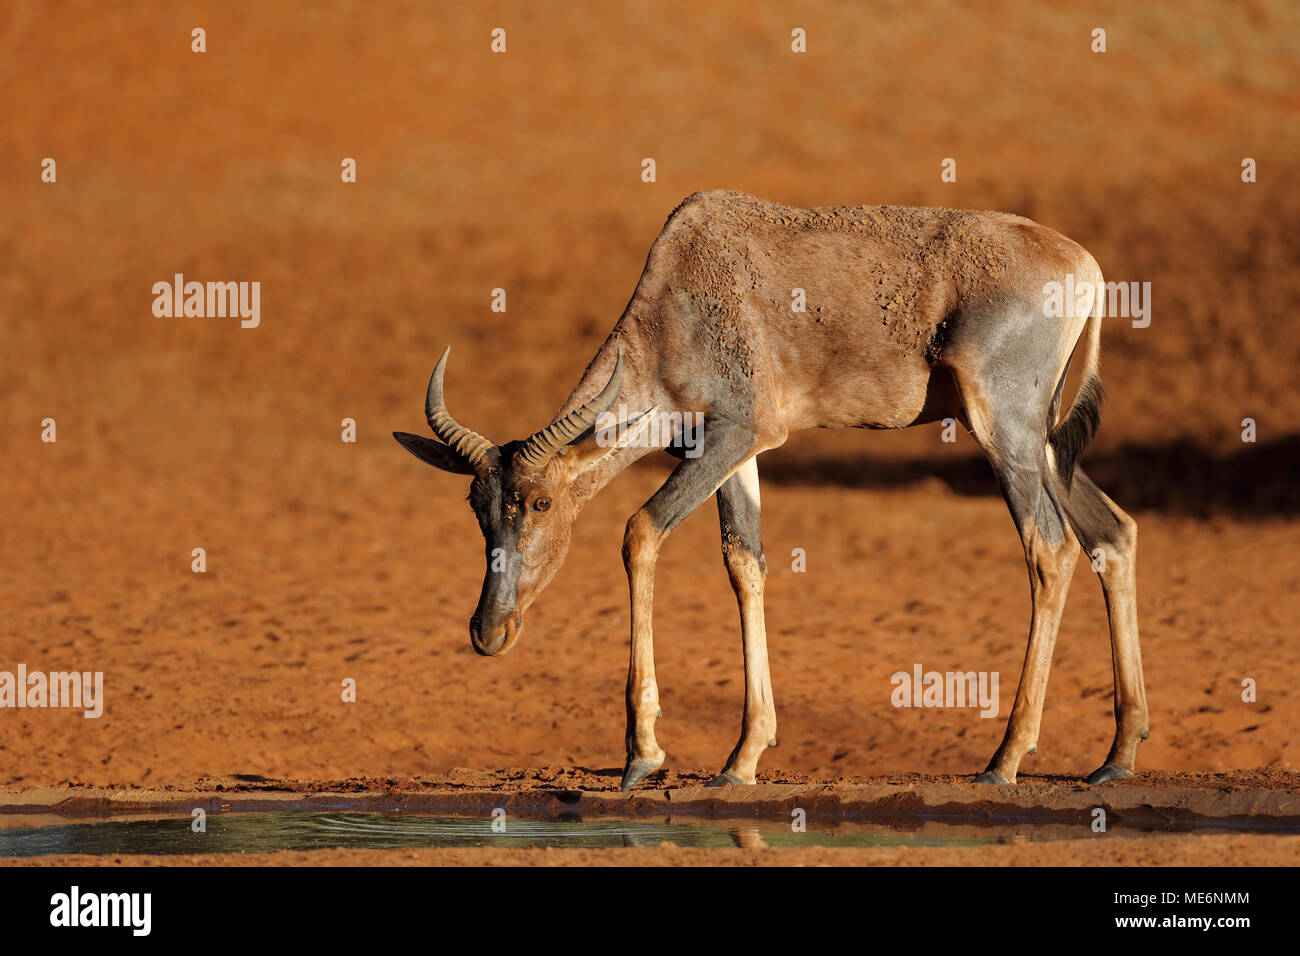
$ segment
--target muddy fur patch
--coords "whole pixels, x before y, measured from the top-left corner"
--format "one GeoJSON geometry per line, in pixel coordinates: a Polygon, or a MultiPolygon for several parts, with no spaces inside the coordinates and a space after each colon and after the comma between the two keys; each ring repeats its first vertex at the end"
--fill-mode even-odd
{"type": "Polygon", "coordinates": [[[936,362],[942,350],[944,325],[956,307],[985,300],[995,294],[1010,265],[1007,244],[990,234],[989,224],[1003,214],[960,210],[882,206],[850,206],[797,209],[730,192],[696,194],[676,209],[664,233],[671,238],[679,287],[707,319],[711,364],[727,378],[750,373],[750,356],[741,319],[743,295],[763,284],[766,263],[753,250],[780,250],[810,233],[835,233],[861,237],[864,244],[883,248],[887,254],[874,260],[864,277],[879,321],[905,354],[922,354],[936,362]]]}

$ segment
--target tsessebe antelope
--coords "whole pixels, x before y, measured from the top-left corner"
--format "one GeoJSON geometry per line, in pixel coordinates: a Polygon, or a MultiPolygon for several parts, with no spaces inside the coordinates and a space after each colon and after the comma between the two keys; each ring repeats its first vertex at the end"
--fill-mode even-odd
{"type": "Polygon", "coordinates": [[[1135,606],[1136,525],[1075,464],[1097,428],[1102,392],[1098,371],[1100,302],[1077,318],[1045,318],[1044,289],[1048,282],[1102,283],[1097,262],[1076,243],[1030,220],[1003,213],[885,206],[793,209],[728,191],[695,193],[675,210],[653,245],[631,302],[555,420],[529,438],[497,445],[454,421],[443,402],[445,352],[429,381],[425,413],[436,440],[395,432],[404,448],[438,469],[473,476],[469,499],[485,537],[489,566],[469,631],[474,650],[488,657],[509,651],[521,633],[524,614],[564,561],[575,517],[592,497],[633,461],[659,446],[681,460],[664,484],[627,522],[623,550],[631,597],[631,648],[627,690],[625,791],[661,766],[665,757],[653,733],[659,709],[652,645],[652,597],[656,560],[666,537],[697,507],[716,494],[725,563],[740,607],[746,694],[740,740],[712,785],[754,783],[759,756],[775,742],[776,721],[766,648],[763,596],[765,577],[756,455],[781,445],[792,430],[821,427],[899,428],[954,417],[969,429],[993,466],[1023,544],[1031,582],[1032,618],[1025,663],[1004,738],[978,782],[1013,783],[1024,755],[1035,753],[1054,642],[1079,546],[1095,556],[1108,611],[1114,670],[1115,739],[1105,763],[1088,778],[1090,784],[1131,777],[1137,748],[1149,730],[1135,606]],[[685,435],[643,440],[659,408],[704,413],[702,455],[685,454],[685,435]],[[1070,409],[1057,421],[1066,369],[1084,331],[1082,383],[1070,409]],[[601,423],[615,406],[642,412],[618,422],[628,430],[618,442],[601,423]],[[802,290],[804,310],[791,307],[802,290]]]}

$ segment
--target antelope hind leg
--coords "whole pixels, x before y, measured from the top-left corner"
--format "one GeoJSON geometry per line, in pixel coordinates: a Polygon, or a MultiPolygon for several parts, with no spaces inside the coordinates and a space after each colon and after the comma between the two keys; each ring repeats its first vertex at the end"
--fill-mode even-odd
{"type": "Polygon", "coordinates": [[[766,563],[762,548],[760,499],[756,458],[751,458],[719,488],[717,495],[723,556],[738,603],[741,621],[745,671],[745,696],[741,735],[722,772],[706,785],[717,786],[755,783],[758,760],[768,747],[776,745],[776,720],[767,652],[764,615],[764,590],[766,563]]]}
{"type": "MultiPolygon", "coordinates": [[[[997,477],[1023,545],[1031,590],[1031,626],[1020,680],[1003,740],[985,770],[974,778],[979,783],[1014,783],[1023,757],[1036,752],[1044,701],[1054,647],[1079,545],[1058,495],[1054,467],[1048,458],[1045,422],[1051,396],[1046,378],[1041,378],[1040,393],[1030,399],[997,383],[1027,379],[1034,369],[1034,356],[1057,345],[1052,338],[1046,344],[992,356],[982,355],[972,368],[956,367],[954,373],[973,435],[988,458],[997,477]]],[[[1031,333],[1043,335],[1043,325],[1028,324],[1031,333]]]]}
{"type": "Polygon", "coordinates": [[[1037,752],[1042,713],[1056,638],[1078,551],[1078,543],[1062,511],[1036,472],[1032,482],[1012,480],[1008,485],[1008,497],[1024,546],[1030,582],[1032,610],[1030,632],[1019,685],[1003,739],[985,771],[974,778],[980,783],[1014,783],[1023,757],[1037,752]],[[1036,489],[1025,495],[1025,488],[1036,489]]]}
{"type": "Polygon", "coordinates": [[[1114,688],[1115,738],[1104,764],[1089,776],[1088,783],[1093,784],[1125,779],[1133,775],[1137,748],[1149,735],[1149,719],[1138,634],[1136,606],[1136,523],[1092,482],[1082,470],[1076,468],[1070,491],[1062,496],[1070,521],[1094,564],[1101,583],[1108,613],[1115,683],[1114,688]]]}

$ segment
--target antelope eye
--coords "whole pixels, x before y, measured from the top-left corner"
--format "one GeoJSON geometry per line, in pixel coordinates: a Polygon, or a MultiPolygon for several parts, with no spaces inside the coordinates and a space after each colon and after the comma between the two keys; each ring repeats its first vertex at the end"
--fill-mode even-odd
{"type": "Polygon", "coordinates": [[[534,509],[539,512],[545,512],[551,507],[551,501],[547,498],[538,498],[534,504],[534,509]]]}

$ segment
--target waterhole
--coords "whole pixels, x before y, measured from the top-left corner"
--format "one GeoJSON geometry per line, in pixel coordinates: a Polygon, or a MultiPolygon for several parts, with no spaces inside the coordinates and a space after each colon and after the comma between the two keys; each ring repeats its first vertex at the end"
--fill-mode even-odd
{"type": "Polygon", "coordinates": [[[671,845],[702,848],[940,846],[970,846],[1033,841],[1150,837],[1159,830],[1126,828],[1095,834],[1087,824],[998,823],[980,825],[928,822],[904,827],[878,823],[822,823],[808,820],[805,832],[797,832],[789,822],[703,819],[581,819],[575,815],[552,818],[443,816],[405,813],[262,811],[207,813],[204,832],[195,832],[191,817],[170,817],[51,822],[18,816],[0,820],[0,857],[28,857],[57,854],[107,855],[237,853],[334,848],[367,849],[401,849],[434,847],[607,848],[671,845]]]}

